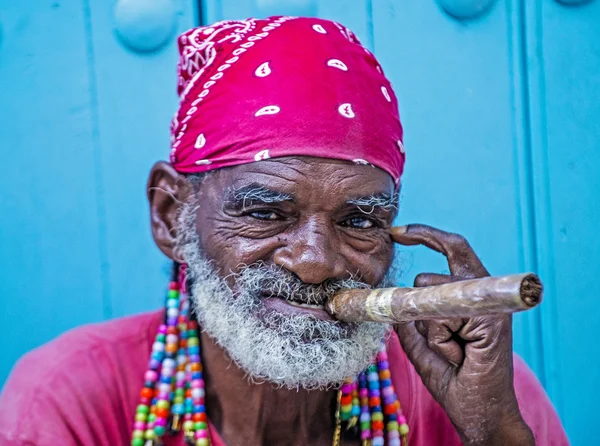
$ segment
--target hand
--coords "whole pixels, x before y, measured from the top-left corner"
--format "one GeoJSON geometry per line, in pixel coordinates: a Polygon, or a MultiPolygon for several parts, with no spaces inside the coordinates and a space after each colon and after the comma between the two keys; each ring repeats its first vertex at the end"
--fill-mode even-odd
{"type": "MultiPolygon", "coordinates": [[[[467,319],[453,319],[421,321],[395,325],[395,329],[405,352],[430,393],[445,410],[465,445],[535,445],[533,435],[521,416],[513,386],[512,341],[512,319],[510,315],[502,315],[467,319]]],[[[395,242],[405,245],[416,245],[420,244],[446,255],[451,274],[447,275],[429,273],[419,274],[415,280],[415,287],[429,286],[490,275],[470,246],[463,237],[423,225],[410,225],[392,229],[392,237],[395,242]]]]}

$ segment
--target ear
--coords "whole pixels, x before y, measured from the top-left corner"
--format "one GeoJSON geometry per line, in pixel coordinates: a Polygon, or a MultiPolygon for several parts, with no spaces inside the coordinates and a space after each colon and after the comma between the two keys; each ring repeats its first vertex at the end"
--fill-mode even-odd
{"type": "Polygon", "coordinates": [[[184,176],[180,175],[169,163],[161,161],[152,166],[147,185],[147,195],[149,203],[152,235],[157,246],[166,256],[176,261],[181,261],[175,250],[177,216],[181,205],[187,198],[191,191],[184,176]]]}

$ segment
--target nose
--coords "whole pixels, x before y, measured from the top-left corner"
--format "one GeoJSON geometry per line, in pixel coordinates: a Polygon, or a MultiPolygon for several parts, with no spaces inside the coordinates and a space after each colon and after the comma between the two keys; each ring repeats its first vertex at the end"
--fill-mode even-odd
{"type": "Polygon", "coordinates": [[[274,263],[283,267],[297,275],[304,283],[319,284],[328,279],[342,279],[346,273],[346,269],[343,258],[340,253],[340,244],[334,229],[331,225],[324,222],[310,221],[285,238],[287,243],[274,253],[274,263]]]}

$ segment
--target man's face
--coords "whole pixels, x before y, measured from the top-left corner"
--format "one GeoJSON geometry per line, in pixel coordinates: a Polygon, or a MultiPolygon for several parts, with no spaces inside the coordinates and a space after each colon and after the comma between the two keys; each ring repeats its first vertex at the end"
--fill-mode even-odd
{"type": "Polygon", "coordinates": [[[224,274],[239,272],[242,267],[260,262],[278,265],[293,273],[305,283],[318,284],[330,279],[355,277],[371,285],[377,285],[384,277],[392,261],[393,245],[388,231],[395,215],[394,185],[390,176],[378,168],[341,161],[308,157],[295,157],[262,161],[217,171],[203,182],[197,203],[196,224],[202,250],[224,274]]]}
{"type": "Polygon", "coordinates": [[[216,171],[207,177],[183,209],[178,230],[178,244],[188,264],[192,282],[192,301],[202,327],[225,348],[235,361],[251,375],[291,387],[320,387],[360,372],[375,355],[385,328],[378,324],[346,324],[333,320],[323,309],[324,301],[340,288],[379,286],[385,278],[393,258],[393,245],[388,232],[396,211],[396,200],[393,181],[388,174],[378,168],[341,161],[306,157],[267,160],[216,171]]]}

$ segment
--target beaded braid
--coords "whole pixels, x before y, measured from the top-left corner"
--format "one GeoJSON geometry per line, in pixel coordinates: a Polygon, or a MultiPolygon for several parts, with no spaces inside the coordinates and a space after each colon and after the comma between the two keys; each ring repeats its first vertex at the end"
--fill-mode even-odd
{"type": "MultiPolygon", "coordinates": [[[[166,297],[165,322],[159,326],[141,391],[132,432],[131,446],[162,446],[165,434],[174,435],[183,429],[185,442],[190,446],[211,446],[205,405],[205,386],[202,371],[198,324],[190,315],[190,307],[187,293],[186,264],[174,263],[172,277],[166,297]]],[[[375,361],[355,379],[350,379],[343,383],[338,394],[338,403],[335,416],[336,424],[333,445],[338,446],[341,440],[342,424],[347,431],[360,425],[360,435],[363,446],[408,446],[409,427],[401,409],[391,378],[386,348],[383,341],[375,361]]]]}
{"type": "Polygon", "coordinates": [[[386,348],[383,341],[376,358],[376,364],[370,364],[364,372],[360,373],[358,379],[347,380],[341,387],[340,410],[340,420],[347,423],[348,430],[354,426],[359,418],[361,437],[364,445],[381,446],[407,446],[409,428],[405,417],[402,412],[391,378],[386,348]],[[384,435],[387,430],[387,443],[384,435]]]}
{"type": "Polygon", "coordinates": [[[166,299],[166,311],[164,323],[159,326],[158,333],[154,342],[143,389],[140,394],[140,403],[137,407],[131,442],[132,446],[161,446],[165,433],[176,434],[183,426],[185,440],[188,445],[210,446],[210,439],[204,403],[204,384],[200,359],[200,347],[197,323],[189,318],[189,307],[185,279],[185,266],[175,263],[172,277],[166,299]]]}

